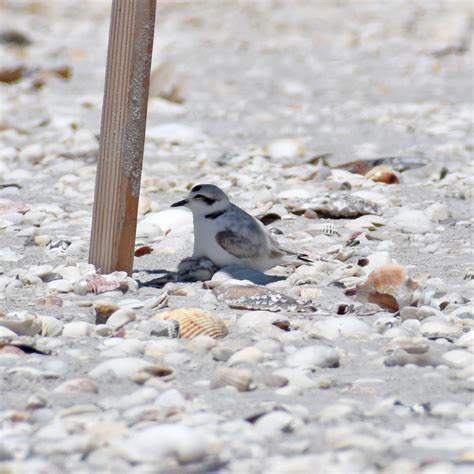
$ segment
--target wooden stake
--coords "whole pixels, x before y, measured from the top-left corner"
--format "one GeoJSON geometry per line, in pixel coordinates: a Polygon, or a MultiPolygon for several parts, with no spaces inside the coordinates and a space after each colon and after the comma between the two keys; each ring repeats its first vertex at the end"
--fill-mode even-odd
{"type": "Polygon", "coordinates": [[[109,273],[116,270],[123,270],[130,274],[133,270],[133,258],[145,134],[150,70],[154,32],[156,0],[113,0],[109,38],[105,84],[94,204],[89,261],[104,273],[109,273]]]}

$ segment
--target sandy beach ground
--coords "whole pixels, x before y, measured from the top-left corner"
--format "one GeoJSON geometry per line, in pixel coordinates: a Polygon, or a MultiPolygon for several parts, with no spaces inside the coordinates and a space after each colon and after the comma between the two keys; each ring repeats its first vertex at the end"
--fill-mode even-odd
{"type": "Polygon", "coordinates": [[[472,473],[474,462],[474,378],[473,143],[473,7],[470,1],[231,1],[158,2],[137,243],[146,255],[136,258],[133,278],[117,273],[97,282],[94,268],[87,264],[111,2],[102,0],[0,1],[0,473],[239,473],[429,474],[472,473]],[[245,286],[248,295],[235,303],[243,280],[262,276],[246,272],[238,278],[221,270],[209,282],[176,282],[177,264],[192,253],[192,219],[187,211],[168,208],[197,183],[215,183],[250,214],[277,218],[267,226],[285,247],[324,259],[296,268],[279,266],[267,273],[282,277],[271,283],[245,286]],[[372,271],[390,272],[386,265],[400,265],[419,287],[412,291],[407,276],[385,293],[395,294],[397,308],[365,301],[359,289],[355,298],[346,292],[365,283],[372,271]],[[388,184],[336,167],[347,162],[394,157],[372,173],[389,175],[400,183],[388,184]],[[199,325],[210,320],[215,328],[192,339],[185,338],[185,317],[199,325]],[[169,325],[162,320],[180,320],[181,338],[168,337],[169,325]]]}

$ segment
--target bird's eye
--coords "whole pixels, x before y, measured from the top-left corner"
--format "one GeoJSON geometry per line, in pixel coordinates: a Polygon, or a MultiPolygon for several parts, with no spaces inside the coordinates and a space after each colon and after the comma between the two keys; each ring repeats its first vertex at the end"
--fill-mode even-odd
{"type": "Polygon", "coordinates": [[[193,199],[202,201],[208,205],[212,205],[216,200],[205,196],[201,194],[196,194],[193,198],[193,199]]]}

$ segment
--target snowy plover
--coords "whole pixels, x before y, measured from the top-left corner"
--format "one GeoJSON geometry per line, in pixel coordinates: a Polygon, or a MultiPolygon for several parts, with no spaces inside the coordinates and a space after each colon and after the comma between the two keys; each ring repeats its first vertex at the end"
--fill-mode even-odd
{"type": "Polygon", "coordinates": [[[197,259],[207,257],[219,267],[230,265],[240,265],[264,271],[282,263],[295,263],[299,260],[299,264],[311,261],[303,256],[281,248],[274,238],[267,233],[263,224],[255,218],[231,202],[226,194],[217,186],[209,184],[201,184],[193,187],[186,199],[175,203],[170,207],[184,206],[192,210],[194,229],[194,248],[192,258],[197,259]]]}

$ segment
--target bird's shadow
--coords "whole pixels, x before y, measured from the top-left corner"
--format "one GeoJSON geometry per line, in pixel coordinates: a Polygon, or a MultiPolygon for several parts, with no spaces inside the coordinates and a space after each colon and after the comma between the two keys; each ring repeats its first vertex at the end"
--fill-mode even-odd
{"type": "Polygon", "coordinates": [[[177,282],[179,277],[178,272],[164,269],[149,269],[145,270],[141,270],[141,272],[150,275],[160,275],[150,280],[144,281],[137,279],[137,281],[139,288],[146,287],[159,288],[163,288],[167,283],[172,282],[177,282]]]}
{"type": "MultiPolygon", "coordinates": [[[[139,287],[163,288],[168,283],[172,282],[187,283],[199,281],[208,281],[212,275],[208,278],[199,278],[199,273],[188,273],[184,274],[179,271],[172,271],[164,269],[148,269],[141,272],[151,275],[159,275],[151,280],[143,281],[137,280],[139,287]]],[[[268,275],[260,271],[245,267],[233,265],[215,270],[222,271],[228,275],[229,279],[249,281],[257,285],[266,285],[275,282],[285,280],[285,276],[268,275]]],[[[189,258],[182,261],[189,262],[189,258]]]]}

